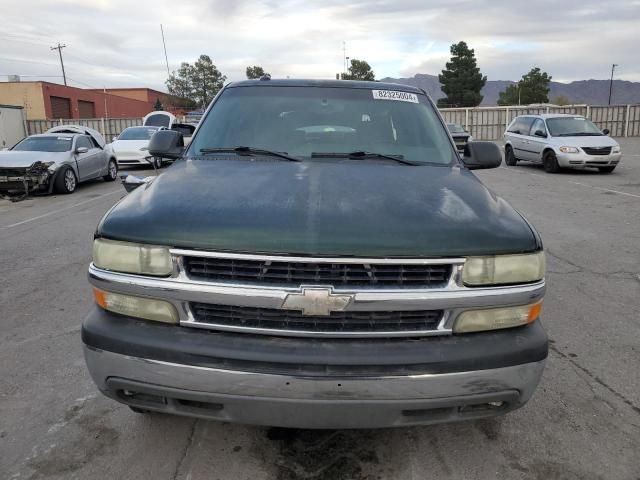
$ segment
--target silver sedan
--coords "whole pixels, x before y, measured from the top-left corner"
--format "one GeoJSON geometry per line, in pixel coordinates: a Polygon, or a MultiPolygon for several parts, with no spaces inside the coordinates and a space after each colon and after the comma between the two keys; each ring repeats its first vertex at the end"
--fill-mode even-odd
{"type": "Polygon", "coordinates": [[[89,129],[82,129],[78,132],[79,127],[57,127],[44,134],[28,136],[10,150],[0,152],[0,192],[20,192],[27,194],[32,192],[49,193],[55,190],[58,193],[72,193],[76,190],[78,183],[101,177],[106,181],[114,181],[117,177],[117,164],[111,149],[104,144],[104,139],[96,132],[89,129]]]}

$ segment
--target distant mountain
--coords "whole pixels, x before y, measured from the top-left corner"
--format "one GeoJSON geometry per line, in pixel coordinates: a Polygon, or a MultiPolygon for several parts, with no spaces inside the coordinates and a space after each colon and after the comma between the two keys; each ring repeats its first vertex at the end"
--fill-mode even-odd
{"type": "MultiPolygon", "coordinates": [[[[567,97],[571,103],[580,104],[600,105],[607,104],[609,91],[609,80],[590,80],[575,81],[570,83],[550,82],[549,100],[561,95],[567,97]]],[[[444,96],[440,88],[440,84],[437,76],[426,74],[417,74],[412,78],[385,78],[380,81],[416,86],[423,89],[435,100],[444,96]]],[[[640,82],[634,82],[619,80],[613,80],[612,104],[640,104],[640,82]]],[[[482,91],[484,97],[482,105],[487,106],[496,105],[499,97],[499,93],[515,82],[502,80],[488,80],[482,91]]]]}

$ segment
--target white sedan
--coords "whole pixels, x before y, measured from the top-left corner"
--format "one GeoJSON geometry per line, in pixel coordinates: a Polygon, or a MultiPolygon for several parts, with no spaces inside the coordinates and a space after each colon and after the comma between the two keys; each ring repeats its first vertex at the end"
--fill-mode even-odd
{"type": "Polygon", "coordinates": [[[151,126],[128,127],[118,136],[114,138],[111,146],[119,166],[152,165],[157,168],[160,168],[162,164],[162,159],[153,157],[149,154],[148,147],[149,142],[153,134],[165,127],[151,126]]]}

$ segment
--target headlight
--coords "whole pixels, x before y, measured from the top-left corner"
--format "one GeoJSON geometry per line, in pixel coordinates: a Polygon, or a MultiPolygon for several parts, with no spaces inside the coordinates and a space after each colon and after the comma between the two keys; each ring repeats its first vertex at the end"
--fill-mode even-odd
{"type": "Polygon", "coordinates": [[[545,262],[544,251],[532,254],[491,256],[487,257],[468,257],[464,265],[462,279],[463,283],[468,286],[478,286],[526,283],[537,281],[545,277],[545,262]]]}
{"type": "Polygon", "coordinates": [[[467,311],[461,313],[456,320],[453,329],[453,333],[467,333],[508,328],[520,326],[533,322],[539,317],[542,306],[542,302],[532,304],[523,306],[467,311]]]}
{"type": "Polygon", "coordinates": [[[559,150],[564,153],[578,153],[579,151],[580,150],[576,147],[566,146],[562,146],[558,148],[560,149],[559,150]]]}
{"type": "Polygon", "coordinates": [[[138,297],[108,292],[94,288],[94,295],[96,303],[105,310],[124,315],[167,323],[178,324],[178,314],[174,306],[170,303],[165,301],[138,297]]]}
{"type": "Polygon", "coordinates": [[[95,239],[93,247],[93,262],[96,267],[108,270],[127,273],[142,274],[156,276],[167,276],[171,274],[173,267],[170,253],[168,249],[164,247],[144,245],[103,239],[95,239]]]}
{"type": "Polygon", "coordinates": [[[620,153],[621,151],[621,150],[620,146],[614,146],[612,149],[611,153],[620,153]]]}

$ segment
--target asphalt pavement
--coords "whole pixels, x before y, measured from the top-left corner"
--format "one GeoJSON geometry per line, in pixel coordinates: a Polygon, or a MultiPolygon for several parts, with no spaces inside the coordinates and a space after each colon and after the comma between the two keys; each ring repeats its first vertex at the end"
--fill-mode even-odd
{"type": "Polygon", "coordinates": [[[311,431],[243,426],[162,415],[141,416],[99,394],[85,369],[79,333],[81,321],[93,303],[85,273],[91,257],[92,234],[99,219],[125,193],[119,183],[94,182],[80,186],[75,195],[32,198],[15,204],[0,200],[0,415],[0,479],[252,479],[376,480],[381,479],[640,479],[640,179],[640,139],[620,139],[625,155],[622,165],[610,176],[588,171],[550,175],[533,166],[503,167],[478,173],[485,184],[523,213],[541,233],[547,254],[548,286],[542,319],[552,344],[542,382],[531,401],[522,409],[498,419],[414,428],[356,431],[311,431]]]}

